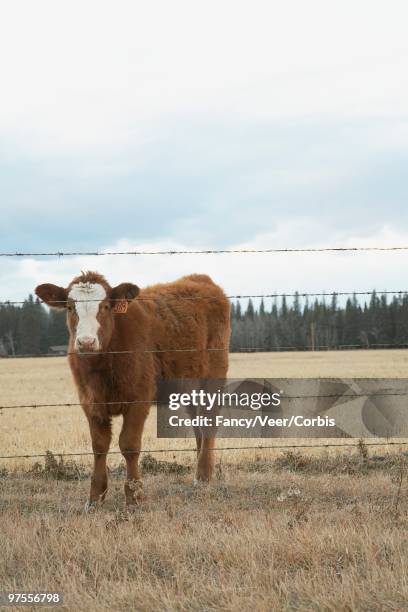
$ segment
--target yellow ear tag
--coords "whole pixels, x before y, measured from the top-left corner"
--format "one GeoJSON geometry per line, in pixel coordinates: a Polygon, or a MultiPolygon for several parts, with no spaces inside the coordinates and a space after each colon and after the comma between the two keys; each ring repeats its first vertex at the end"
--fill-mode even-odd
{"type": "Polygon", "coordinates": [[[118,314],[123,314],[127,312],[128,307],[128,303],[126,300],[123,300],[116,302],[112,310],[113,313],[118,314]]]}

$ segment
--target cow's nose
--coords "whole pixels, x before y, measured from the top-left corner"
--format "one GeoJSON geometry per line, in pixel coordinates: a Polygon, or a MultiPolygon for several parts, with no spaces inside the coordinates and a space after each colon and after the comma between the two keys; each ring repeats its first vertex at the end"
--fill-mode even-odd
{"type": "Polygon", "coordinates": [[[78,348],[83,351],[90,351],[94,350],[96,342],[96,338],[85,336],[81,337],[77,339],[78,348]]]}

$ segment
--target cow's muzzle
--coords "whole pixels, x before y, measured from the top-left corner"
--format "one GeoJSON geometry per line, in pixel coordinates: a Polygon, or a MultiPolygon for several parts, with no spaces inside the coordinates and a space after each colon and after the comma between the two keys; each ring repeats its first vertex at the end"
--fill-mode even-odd
{"type": "Polygon", "coordinates": [[[77,338],[76,343],[78,352],[82,353],[89,352],[96,352],[99,348],[99,344],[96,338],[85,336],[77,338]]]}

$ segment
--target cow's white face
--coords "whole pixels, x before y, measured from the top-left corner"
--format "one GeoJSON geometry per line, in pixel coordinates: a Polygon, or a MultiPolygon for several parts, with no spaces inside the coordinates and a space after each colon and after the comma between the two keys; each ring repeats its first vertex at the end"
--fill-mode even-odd
{"type": "Polygon", "coordinates": [[[105,278],[96,272],[87,271],[73,280],[71,284],[66,288],[49,283],[45,283],[36,287],[35,291],[36,295],[52,308],[67,309],[67,324],[70,335],[70,346],[75,352],[88,354],[93,353],[108,352],[115,329],[115,316],[127,317],[114,307],[119,302],[125,302],[129,303],[139,294],[139,288],[132,283],[122,283],[114,287],[110,287],[105,278]]]}
{"type": "Polygon", "coordinates": [[[106,299],[107,295],[105,288],[97,283],[81,282],[73,285],[69,291],[68,296],[68,309],[73,308],[77,318],[74,341],[74,349],[80,351],[99,351],[101,342],[99,336],[100,324],[98,317],[102,301],[106,299]]]}

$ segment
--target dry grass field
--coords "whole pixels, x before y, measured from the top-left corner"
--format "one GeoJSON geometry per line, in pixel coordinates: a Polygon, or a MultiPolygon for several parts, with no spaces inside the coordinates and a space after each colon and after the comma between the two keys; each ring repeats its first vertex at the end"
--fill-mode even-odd
{"type": "MultiPolygon", "coordinates": [[[[397,445],[388,455],[386,447],[325,450],[317,447],[321,441],[316,440],[316,451],[246,450],[217,453],[215,481],[208,487],[192,487],[194,452],[143,455],[146,501],[132,514],[125,513],[122,494],[123,468],[119,454],[110,456],[111,484],[105,504],[92,516],[81,511],[88,492],[90,456],[62,461],[51,455],[45,460],[21,459],[0,462],[0,590],[45,589],[64,592],[64,610],[181,610],[348,610],[408,610],[408,514],[407,457],[397,445]]],[[[232,355],[229,376],[290,377],[407,377],[408,351],[372,351],[232,355]]],[[[0,454],[89,451],[90,445],[86,422],[79,407],[9,409],[0,412],[0,454]]],[[[1,405],[77,401],[65,358],[0,360],[1,405]]],[[[144,436],[144,449],[193,447],[193,440],[156,440],[154,410],[144,436]]],[[[257,444],[257,440],[234,440],[233,446],[257,444]]],[[[218,446],[230,446],[228,438],[218,442],[218,446]]],[[[112,448],[117,450],[117,437],[115,433],[112,448]]]]}

